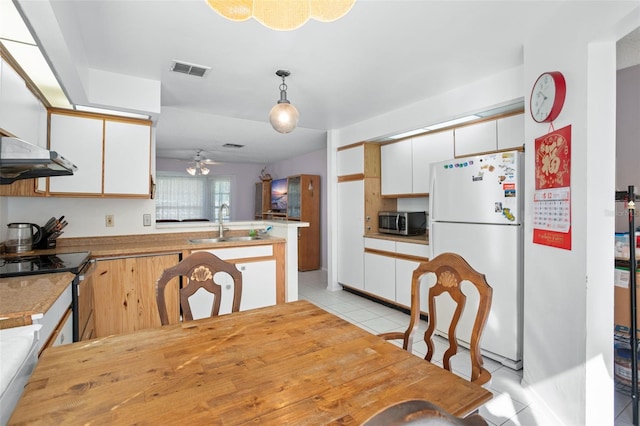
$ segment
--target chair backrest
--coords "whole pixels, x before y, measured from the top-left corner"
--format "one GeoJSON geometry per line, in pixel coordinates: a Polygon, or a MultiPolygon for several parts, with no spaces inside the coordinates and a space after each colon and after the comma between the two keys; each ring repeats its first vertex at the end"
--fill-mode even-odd
{"type": "Polygon", "coordinates": [[[448,331],[449,347],[443,357],[443,365],[447,370],[451,370],[450,358],[458,352],[456,333],[459,320],[465,306],[466,298],[460,287],[462,281],[467,281],[474,285],[479,295],[478,309],[476,313],[470,339],[471,373],[470,381],[483,384],[490,380],[491,375],[483,366],[483,361],[480,351],[480,341],[491,307],[493,289],[487,282],[485,276],[474,269],[459,255],[452,253],[442,253],[431,260],[420,264],[413,272],[411,286],[411,316],[409,326],[405,332],[387,333],[379,335],[387,340],[398,339],[403,339],[403,348],[412,351],[413,334],[418,326],[420,318],[420,290],[422,277],[427,274],[435,274],[436,282],[429,290],[428,299],[428,327],[424,337],[427,347],[426,360],[431,361],[434,353],[433,334],[437,326],[436,303],[436,297],[448,292],[456,306],[448,331]]]}
{"type": "Polygon", "coordinates": [[[459,418],[452,415],[436,405],[428,401],[420,400],[408,400],[390,406],[376,414],[366,421],[363,426],[417,425],[426,426],[486,426],[487,422],[478,414],[474,414],[464,418],[459,418]]]}
{"type": "Polygon", "coordinates": [[[183,320],[188,321],[193,320],[193,316],[188,298],[201,288],[214,295],[213,304],[210,315],[215,316],[219,315],[222,293],[222,286],[215,281],[215,274],[219,272],[227,273],[232,277],[234,285],[233,292],[232,312],[239,312],[242,292],[242,275],[235,265],[222,260],[210,252],[203,251],[194,253],[188,256],[175,266],[165,270],[156,283],[156,298],[160,315],[161,324],[166,325],[170,323],[165,295],[165,289],[169,281],[176,277],[182,277],[183,282],[179,291],[180,295],[180,304],[183,320]]]}

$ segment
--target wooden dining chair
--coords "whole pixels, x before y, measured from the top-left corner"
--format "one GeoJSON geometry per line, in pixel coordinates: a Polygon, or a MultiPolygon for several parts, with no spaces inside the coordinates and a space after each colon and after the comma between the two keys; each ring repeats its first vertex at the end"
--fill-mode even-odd
{"type": "Polygon", "coordinates": [[[390,406],[381,411],[370,418],[362,426],[389,426],[400,425],[443,426],[486,426],[487,422],[478,414],[474,414],[465,418],[456,417],[452,415],[436,405],[428,401],[422,400],[408,400],[390,406]]]}
{"type": "Polygon", "coordinates": [[[411,303],[410,322],[406,331],[385,333],[378,335],[387,340],[403,339],[403,349],[411,352],[414,333],[418,326],[421,311],[420,306],[420,290],[422,277],[427,274],[435,274],[436,282],[429,290],[428,297],[428,328],[423,336],[428,348],[425,359],[431,362],[434,352],[433,334],[436,327],[436,298],[444,293],[449,294],[456,305],[448,331],[449,346],[443,357],[444,369],[451,370],[450,358],[458,352],[458,343],[456,337],[456,332],[459,320],[466,304],[466,297],[460,288],[462,281],[467,281],[474,285],[479,295],[479,301],[470,339],[471,375],[470,380],[481,385],[490,380],[491,374],[484,368],[480,350],[481,337],[487,321],[491,306],[493,289],[487,282],[485,276],[474,269],[459,255],[454,253],[443,253],[429,261],[421,263],[413,272],[411,286],[411,303]]]}
{"type": "Polygon", "coordinates": [[[220,272],[229,274],[233,280],[233,291],[232,312],[239,312],[242,293],[242,275],[235,265],[222,260],[210,252],[203,251],[193,253],[174,266],[165,270],[157,281],[156,286],[156,298],[162,326],[171,323],[169,317],[165,289],[167,285],[173,278],[181,277],[182,285],[179,291],[179,298],[183,321],[192,321],[193,317],[189,297],[201,288],[213,294],[213,303],[210,316],[215,316],[219,314],[222,296],[222,287],[215,279],[216,273],[220,272]]]}

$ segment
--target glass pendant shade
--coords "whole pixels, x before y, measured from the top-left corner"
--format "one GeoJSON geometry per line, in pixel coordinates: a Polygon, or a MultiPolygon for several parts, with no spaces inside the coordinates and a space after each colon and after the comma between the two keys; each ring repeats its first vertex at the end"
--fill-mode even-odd
{"type": "Polygon", "coordinates": [[[268,28],[281,31],[290,31],[299,28],[306,23],[310,18],[322,22],[332,22],[347,14],[354,4],[356,0],[230,0],[206,0],[210,7],[222,16],[230,20],[238,22],[253,18],[268,28]]]}
{"type": "Polygon", "coordinates": [[[280,103],[280,102],[271,109],[269,116],[270,121],[273,128],[280,133],[288,133],[294,130],[298,122],[299,114],[296,108],[289,103],[280,103]]]}

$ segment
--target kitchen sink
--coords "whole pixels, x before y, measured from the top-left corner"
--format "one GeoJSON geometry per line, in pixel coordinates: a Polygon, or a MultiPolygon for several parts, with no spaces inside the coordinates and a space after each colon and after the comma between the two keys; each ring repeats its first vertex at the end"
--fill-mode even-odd
{"type": "Polygon", "coordinates": [[[203,244],[212,243],[227,242],[244,241],[259,240],[262,238],[258,236],[229,236],[231,237],[215,238],[191,239],[189,239],[189,243],[194,244],[203,244]]]}

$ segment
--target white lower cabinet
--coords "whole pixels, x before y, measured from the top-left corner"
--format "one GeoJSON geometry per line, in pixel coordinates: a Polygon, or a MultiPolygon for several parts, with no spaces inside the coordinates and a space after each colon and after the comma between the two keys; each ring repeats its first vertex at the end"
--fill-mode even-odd
{"type": "MultiPolygon", "coordinates": [[[[206,250],[226,261],[231,261],[242,274],[243,284],[240,309],[242,311],[276,304],[276,259],[267,259],[274,254],[272,245],[262,245],[260,246],[247,246],[206,250]],[[265,260],[256,260],[260,258],[265,260]]],[[[194,319],[210,316],[213,296],[204,289],[200,289],[190,297],[190,303],[194,319]]],[[[226,314],[231,312],[233,297],[233,282],[231,276],[225,273],[217,273],[214,277],[215,281],[222,286],[222,292],[220,314],[226,314]]]]}
{"type": "Polygon", "coordinates": [[[276,260],[240,263],[236,264],[243,276],[243,288],[240,309],[242,311],[276,304],[276,260]]]}
{"type": "MultiPolygon", "coordinates": [[[[411,304],[411,283],[413,271],[417,268],[420,262],[428,259],[429,245],[384,240],[373,238],[365,238],[365,281],[364,290],[368,293],[409,308],[411,304]]],[[[434,282],[433,277],[426,276],[423,280],[421,295],[421,310],[427,313],[427,299],[428,289],[434,282]]]]}
{"type": "Polygon", "coordinates": [[[364,290],[377,296],[393,301],[396,299],[395,276],[395,258],[387,256],[365,252],[364,258],[365,268],[365,283],[364,290]]]}
{"type": "Polygon", "coordinates": [[[359,289],[364,289],[364,268],[363,253],[364,249],[363,242],[364,224],[365,186],[362,180],[337,183],[338,197],[337,207],[338,211],[337,236],[338,257],[337,272],[337,277],[340,284],[359,289]]]}

